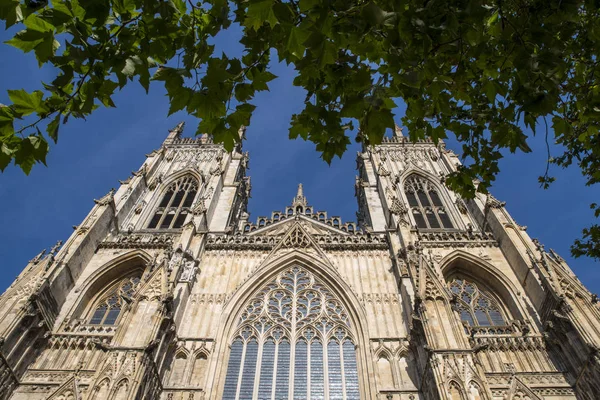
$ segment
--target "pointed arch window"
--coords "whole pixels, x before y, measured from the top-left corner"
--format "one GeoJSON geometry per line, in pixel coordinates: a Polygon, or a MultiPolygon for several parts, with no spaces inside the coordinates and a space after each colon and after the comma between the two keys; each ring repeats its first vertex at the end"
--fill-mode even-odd
{"type": "Polygon", "coordinates": [[[356,400],[360,399],[355,345],[348,314],[345,309],[328,288],[311,273],[299,266],[295,266],[280,273],[259,291],[246,306],[240,318],[238,327],[232,341],[223,395],[224,400],[278,399],[336,399],[356,400]]]}
{"type": "Polygon", "coordinates": [[[181,178],[170,184],[163,196],[148,226],[148,229],[172,229],[181,228],[187,216],[191,212],[191,208],[198,191],[198,181],[193,177],[188,175],[181,178]]]}
{"type": "Polygon", "coordinates": [[[89,319],[89,324],[96,325],[114,325],[116,322],[124,306],[125,298],[131,298],[135,292],[140,282],[140,278],[136,276],[123,279],[103,296],[97,303],[93,310],[89,319]]]}
{"type": "Polygon", "coordinates": [[[427,179],[414,175],[407,179],[404,186],[405,192],[411,211],[413,217],[418,228],[426,229],[453,228],[448,212],[441,199],[438,188],[431,184],[427,179]]]}
{"type": "Polygon", "coordinates": [[[455,296],[456,302],[456,307],[460,315],[462,321],[466,322],[472,327],[507,326],[507,319],[498,301],[487,291],[473,282],[468,280],[463,277],[455,277],[450,284],[450,289],[455,296]]]}

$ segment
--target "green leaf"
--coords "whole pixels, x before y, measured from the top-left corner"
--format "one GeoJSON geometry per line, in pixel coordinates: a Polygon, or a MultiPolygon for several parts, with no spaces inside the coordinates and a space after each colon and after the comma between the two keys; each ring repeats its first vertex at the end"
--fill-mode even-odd
{"type": "Polygon", "coordinates": [[[184,87],[182,87],[174,93],[172,98],[171,98],[169,111],[168,112],[168,116],[187,107],[188,104],[193,94],[192,89],[184,87]]]}
{"type": "Polygon", "coordinates": [[[13,38],[4,42],[16,48],[21,50],[26,53],[33,50],[39,44],[48,36],[45,33],[33,30],[22,30],[16,34],[13,38]]]}
{"type": "Polygon", "coordinates": [[[248,9],[246,19],[244,22],[244,25],[253,29],[256,31],[266,22],[272,27],[276,25],[278,21],[273,10],[274,2],[273,0],[259,0],[248,5],[248,9]]]}
{"type": "Polygon", "coordinates": [[[23,15],[20,2],[15,0],[0,0],[0,19],[6,21],[6,29],[7,29],[19,22],[23,21],[23,15]]]}
{"type": "Polygon", "coordinates": [[[302,58],[304,54],[305,48],[303,44],[308,38],[310,34],[309,32],[299,27],[292,27],[288,38],[287,45],[287,50],[295,56],[299,58],[302,58]]]}
{"type": "Polygon", "coordinates": [[[497,22],[499,15],[499,11],[497,10],[489,17],[486,23],[486,27],[490,27],[497,22]]]}
{"type": "Polygon", "coordinates": [[[220,117],[224,115],[226,111],[226,108],[224,103],[215,99],[207,93],[195,92],[190,101],[187,108],[188,112],[202,119],[210,119],[220,117]]]}
{"type": "Polygon", "coordinates": [[[319,4],[321,2],[318,0],[300,0],[299,3],[299,7],[300,11],[305,12],[313,8],[319,4]]]}
{"type": "Polygon", "coordinates": [[[45,20],[41,18],[36,14],[31,14],[25,18],[23,22],[26,27],[31,30],[42,32],[52,32],[56,28],[52,24],[45,20]]]}
{"type": "Polygon", "coordinates": [[[169,4],[179,13],[181,14],[185,14],[187,9],[185,0],[169,0],[169,4]]]}
{"type": "Polygon", "coordinates": [[[49,136],[54,142],[55,143],[57,143],[58,138],[58,134],[61,114],[57,114],[55,118],[47,125],[47,132],[49,136]]]}
{"type": "Polygon", "coordinates": [[[24,116],[34,113],[34,112],[40,114],[47,112],[47,109],[43,101],[43,93],[40,91],[35,91],[29,95],[26,91],[22,89],[20,90],[8,90],[8,94],[10,99],[13,103],[15,111],[24,116]]]}
{"type": "Polygon", "coordinates": [[[246,101],[250,99],[254,96],[255,91],[252,85],[247,83],[240,83],[235,86],[235,87],[234,91],[236,100],[242,102],[246,101]]]}

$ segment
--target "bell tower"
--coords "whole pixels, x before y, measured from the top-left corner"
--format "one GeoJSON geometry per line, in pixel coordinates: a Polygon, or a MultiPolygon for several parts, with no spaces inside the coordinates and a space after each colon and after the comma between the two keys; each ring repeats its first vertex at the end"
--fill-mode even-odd
{"type": "Polygon", "coordinates": [[[585,323],[600,326],[600,313],[592,295],[572,279],[574,273],[554,251],[547,251],[510,216],[504,204],[492,196],[478,193],[474,200],[463,199],[444,185],[445,177],[460,166],[459,158],[441,142],[435,143],[428,139],[411,142],[397,126],[394,135],[379,145],[365,148],[358,158],[357,194],[361,218],[375,231],[387,229],[392,255],[411,328],[410,337],[422,378],[421,386],[424,397],[445,399],[546,398],[555,394],[572,398],[577,392],[584,398],[597,391],[600,378],[596,354],[600,338],[597,331],[584,328],[585,323]]]}

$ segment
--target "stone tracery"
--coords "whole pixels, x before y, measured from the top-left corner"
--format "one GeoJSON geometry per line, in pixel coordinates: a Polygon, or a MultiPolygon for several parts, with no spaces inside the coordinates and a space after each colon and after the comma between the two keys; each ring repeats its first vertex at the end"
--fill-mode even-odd
{"type": "Polygon", "coordinates": [[[310,272],[299,266],[293,266],[279,274],[259,291],[248,303],[240,317],[239,324],[233,339],[225,384],[224,399],[260,399],[305,398],[309,393],[312,398],[343,399],[359,399],[358,386],[358,376],[354,343],[349,315],[341,303],[323,283],[310,272]],[[256,369],[260,371],[260,382],[253,382],[256,369]]]}

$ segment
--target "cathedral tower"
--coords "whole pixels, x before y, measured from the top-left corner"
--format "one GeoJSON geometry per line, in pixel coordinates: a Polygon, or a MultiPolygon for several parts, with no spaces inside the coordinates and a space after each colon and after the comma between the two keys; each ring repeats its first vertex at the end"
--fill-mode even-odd
{"type": "Polygon", "coordinates": [[[228,153],[208,137],[182,138],[182,123],[171,131],[161,147],[148,155],[141,168],[99,200],[66,242],[34,257],[0,299],[0,399],[26,400],[49,399],[279,400],[283,399],[406,400],[595,399],[600,391],[600,311],[596,300],[554,251],[547,251],[510,217],[503,204],[488,194],[466,201],[445,187],[444,178],[459,166],[459,158],[442,144],[424,140],[412,144],[397,128],[394,136],[357,154],[356,196],[359,206],[356,224],[313,208],[301,184],[288,206],[251,221],[246,208],[251,185],[246,173],[248,157],[239,147],[228,153]]]}

